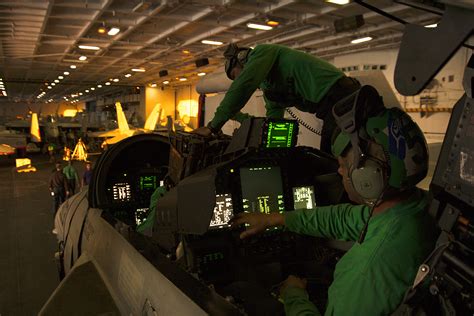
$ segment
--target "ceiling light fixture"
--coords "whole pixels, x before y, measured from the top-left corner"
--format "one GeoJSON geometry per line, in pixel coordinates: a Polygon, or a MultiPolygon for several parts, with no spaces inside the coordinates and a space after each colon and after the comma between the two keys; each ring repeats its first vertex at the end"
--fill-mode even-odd
{"type": "Polygon", "coordinates": [[[70,65],[71,70],[72,69],[76,69],[78,67],[75,65],[70,65]]]}
{"type": "Polygon", "coordinates": [[[331,3],[339,5],[345,5],[350,3],[350,0],[324,0],[326,1],[324,2],[331,3]]]}
{"type": "Polygon", "coordinates": [[[253,23],[247,23],[247,27],[252,29],[263,30],[270,30],[274,28],[272,26],[259,24],[253,23]]]}
{"type": "Polygon", "coordinates": [[[200,76],[204,76],[207,74],[205,72],[201,72],[196,75],[200,76]]]}
{"type": "Polygon", "coordinates": [[[56,85],[53,81],[53,83],[51,83],[51,86],[55,86],[56,85]]]}
{"type": "Polygon", "coordinates": [[[120,32],[120,28],[114,27],[112,27],[108,32],[107,34],[110,36],[112,36],[116,35],[120,32]]]}
{"type": "Polygon", "coordinates": [[[181,51],[185,54],[190,54],[190,51],[188,50],[183,50],[181,51]]]}
{"type": "Polygon", "coordinates": [[[52,89],[52,87],[50,86],[47,87],[48,89],[52,89]]]}
{"type": "Polygon", "coordinates": [[[107,86],[112,84],[110,82],[106,82],[105,85],[107,85],[107,86]]]}
{"type": "Polygon", "coordinates": [[[201,43],[211,45],[221,45],[224,43],[219,41],[206,40],[202,40],[201,43]]]}
{"type": "Polygon", "coordinates": [[[87,89],[84,91],[87,93],[90,91],[87,89]]]}
{"type": "Polygon", "coordinates": [[[166,84],[165,85],[170,83],[168,82],[170,81],[166,80],[162,82],[164,83],[162,84],[166,84]]]}
{"type": "Polygon", "coordinates": [[[132,75],[130,74],[125,74],[125,77],[128,78],[132,75]]]}
{"type": "Polygon", "coordinates": [[[95,87],[91,87],[90,90],[94,91],[95,89],[95,87]]]}
{"type": "Polygon", "coordinates": [[[69,72],[65,71],[63,74],[67,76],[67,75],[71,74],[69,72]]]}
{"type": "Polygon", "coordinates": [[[53,81],[56,83],[59,83],[59,80],[57,79],[53,81]]]}
{"type": "Polygon", "coordinates": [[[178,80],[180,81],[188,81],[186,80],[188,79],[183,77],[178,80]]]}
{"type": "Polygon", "coordinates": [[[119,80],[120,79],[117,78],[113,79],[113,82],[119,82],[119,80]]]}
{"type": "Polygon", "coordinates": [[[87,60],[87,56],[83,56],[85,55],[79,57],[80,62],[81,61],[83,61],[87,60]]]}
{"type": "Polygon", "coordinates": [[[100,84],[96,86],[99,88],[101,88],[104,87],[100,84]]]}
{"type": "Polygon", "coordinates": [[[78,93],[80,97],[81,96],[84,94],[81,92],[78,93]]]}
{"type": "Polygon", "coordinates": [[[427,28],[435,28],[439,25],[436,23],[432,24],[430,24],[423,27],[427,28]]]}
{"type": "Polygon", "coordinates": [[[147,71],[143,68],[133,68],[132,71],[137,72],[144,72],[147,71]]]}
{"type": "Polygon", "coordinates": [[[80,45],[78,46],[80,49],[89,50],[100,50],[100,47],[96,46],[84,45],[80,45]]]}
{"type": "Polygon", "coordinates": [[[104,34],[108,31],[107,30],[105,26],[102,26],[98,28],[97,31],[99,34],[104,34]]]}
{"type": "Polygon", "coordinates": [[[59,79],[61,80],[65,78],[62,76],[58,76],[58,80],[59,79]]]}
{"type": "Polygon", "coordinates": [[[355,39],[351,41],[352,44],[356,44],[365,42],[369,41],[373,39],[373,38],[369,36],[367,37],[366,37],[355,39]]]}
{"type": "Polygon", "coordinates": [[[153,88],[157,86],[157,84],[156,83],[152,83],[151,82],[150,87],[154,87],[153,88]]]}

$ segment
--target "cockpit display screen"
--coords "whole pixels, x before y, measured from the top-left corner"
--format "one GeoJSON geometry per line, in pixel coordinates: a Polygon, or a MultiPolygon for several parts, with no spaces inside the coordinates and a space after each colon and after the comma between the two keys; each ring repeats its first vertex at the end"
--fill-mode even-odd
{"type": "Polygon", "coordinates": [[[301,187],[294,187],[293,189],[294,207],[295,210],[300,209],[311,209],[315,207],[316,205],[315,199],[314,188],[313,186],[305,186],[301,187]]]}
{"type": "Polygon", "coordinates": [[[112,188],[113,194],[113,199],[116,201],[130,201],[131,199],[131,186],[129,183],[125,182],[118,182],[120,183],[115,183],[112,188]]]}
{"type": "Polygon", "coordinates": [[[266,148],[289,148],[294,146],[293,141],[294,143],[294,135],[296,123],[291,121],[281,122],[275,122],[269,121],[267,127],[265,145],[266,148]]]}
{"type": "Polygon", "coordinates": [[[232,198],[231,194],[216,194],[216,204],[213,211],[213,215],[209,227],[212,228],[221,228],[229,226],[228,222],[233,216],[233,209],[232,198]]]}
{"type": "Polygon", "coordinates": [[[156,175],[143,175],[139,177],[139,188],[141,191],[148,190],[155,190],[157,187],[157,183],[158,183],[156,175]]]}
{"type": "Polygon", "coordinates": [[[284,210],[283,186],[280,167],[274,166],[267,166],[263,167],[240,168],[240,174],[243,204],[243,210],[246,212],[258,212],[267,214],[271,212],[280,212],[284,210]]]}

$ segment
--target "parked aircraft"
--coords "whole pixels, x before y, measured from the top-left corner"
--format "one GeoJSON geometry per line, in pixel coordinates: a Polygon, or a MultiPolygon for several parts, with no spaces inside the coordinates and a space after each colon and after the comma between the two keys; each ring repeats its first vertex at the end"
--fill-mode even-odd
{"type": "Polygon", "coordinates": [[[143,128],[130,128],[120,102],[116,102],[115,107],[116,105],[118,128],[110,131],[100,132],[94,132],[88,133],[89,138],[90,137],[106,138],[102,144],[102,148],[116,143],[131,136],[143,133],[150,133],[154,131],[157,123],[160,119],[162,111],[161,104],[156,104],[152,111],[149,115],[145,123],[143,128]]]}

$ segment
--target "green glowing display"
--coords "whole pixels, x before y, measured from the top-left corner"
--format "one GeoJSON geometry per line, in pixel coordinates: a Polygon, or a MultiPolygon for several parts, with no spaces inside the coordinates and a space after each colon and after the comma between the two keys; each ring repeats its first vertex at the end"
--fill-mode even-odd
{"type": "Polygon", "coordinates": [[[266,144],[266,148],[288,148],[292,147],[294,138],[293,135],[295,127],[295,122],[269,122],[268,124],[266,144]]]}

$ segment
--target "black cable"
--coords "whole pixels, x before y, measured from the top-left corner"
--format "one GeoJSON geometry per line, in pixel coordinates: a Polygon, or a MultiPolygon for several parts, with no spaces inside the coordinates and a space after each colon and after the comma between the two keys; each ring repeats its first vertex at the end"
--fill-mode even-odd
{"type": "Polygon", "coordinates": [[[368,225],[371,218],[373,214],[375,208],[381,200],[385,191],[385,188],[384,188],[377,199],[376,200],[372,205],[369,212],[369,216],[366,221],[364,226],[360,234],[358,239],[358,243],[360,244],[364,241],[366,234],[368,230],[368,225]]]}
{"type": "Polygon", "coordinates": [[[317,135],[321,136],[322,135],[322,131],[320,130],[318,130],[311,126],[300,118],[292,111],[288,108],[285,108],[286,112],[290,114],[293,118],[297,120],[298,123],[309,130],[317,135]]]}

